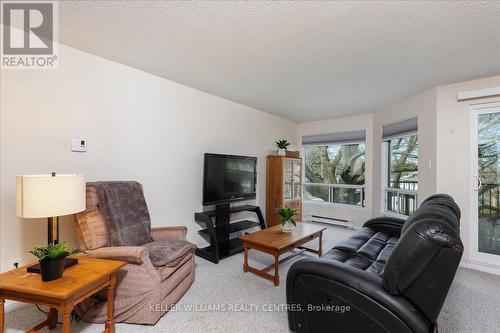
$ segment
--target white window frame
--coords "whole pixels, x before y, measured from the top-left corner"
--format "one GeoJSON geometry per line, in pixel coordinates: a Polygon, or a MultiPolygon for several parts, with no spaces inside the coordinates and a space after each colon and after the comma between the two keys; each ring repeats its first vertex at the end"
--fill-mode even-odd
{"type": "MultiPolygon", "coordinates": [[[[305,174],[306,152],[305,153],[306,148],[333,145],[347,145],[358,144],[361,142],[342,142],[340,143],[310,145],[302,146],[302,156],[305,156],[302,160],[302,177],[303,181],[302,186],[302,201],[307,204],[324,205],[331,206],[346,207],[360,209],[366,209],[366,195],[365,191],[366,183],[362,185],[344,184],[316,183],[311,183],[307,182],[305,174]],[[350,204],[342,203],[338,203],[330,201],[331,192],[336,188],[361,189],[361,205],[350,204]],[[324,201],[306,200],[306,187],[309,186],[324,186],[329,188],[329,201],[324,201]]],[[[364,141],[365,149],[365,155],[366,153],[366,141],[364,141]]]]}
{"type": "MultiPolygon", "coordinates": [[[[409,216],[398,212],[394,212],[387,209],[388,203],[388,193],[396,193],[398,196],[398,200],[402,200],[400,199],[400,195],[412,195],[415,197],[416,207],[417,208],[419,203],[418,198],[418,191],[408,190],[388,187],[389,177],[389,169],[390,165],[389,160],[389,141],[413,135],[418,135],[418,131],[415,131],[389,137],[382,140],[381,147],[381,152],[382,156],[381,161],[381,167],[382,173],[381,178],[382,184],[381,199],[381,211],[384,215],[391,216],[399,218],[405,219],[409,216]]],[[[398,203],[398,209],[402,206],[398,203]]],[[[417,183],[418,186],[418,180],[417,183]]]]}

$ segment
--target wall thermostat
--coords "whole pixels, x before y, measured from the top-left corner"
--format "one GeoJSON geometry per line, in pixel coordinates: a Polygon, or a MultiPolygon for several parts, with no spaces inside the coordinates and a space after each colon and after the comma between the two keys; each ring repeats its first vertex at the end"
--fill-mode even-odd
{"type": "Polygon", "coordinates": [[[87,148],[87,144],[85,139],[81,138],[72,138],[72,149],[70,149],[74,152],[86,152],[87,148]]]}

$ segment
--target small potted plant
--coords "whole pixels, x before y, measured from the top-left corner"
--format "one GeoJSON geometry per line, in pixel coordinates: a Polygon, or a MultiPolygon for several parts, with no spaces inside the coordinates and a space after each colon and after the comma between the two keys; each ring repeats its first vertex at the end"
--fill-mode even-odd
{"type": "Polygon", "coordinates": [[[290,144],[287,139],[284,139],[276,141],[276,144],[278,148],[277,151],[277,155],[280,156],[286,156],[286,152],[287,148],[290,144]]]}
{"type": "Polygon", "coordinates": [[[65,242],[57,244],[51,244],[44,246],[35,247],[30,253],[36,256],[39,260],[42,281],[50,281],[55,280],[62,277],[64,269],[65,260],[67,256],[80,252],[79,249],[68,247],[65,242]]]}
{"type": "Polygon", "coordinates": [[[282,207],[278,209],[278,215],[280,216],[281,220],[281,228],[283,232],[290,232],[296,227],[296,223],[294,219],[294,217],[297,211],[291,207],[283,206],[282,207]]]}

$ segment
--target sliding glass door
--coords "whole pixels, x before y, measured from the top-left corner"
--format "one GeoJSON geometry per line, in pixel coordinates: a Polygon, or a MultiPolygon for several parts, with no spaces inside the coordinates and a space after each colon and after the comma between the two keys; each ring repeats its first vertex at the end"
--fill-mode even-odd
{"type": "Polygon", "coordinates": [[[500,161],[499,157],[500,151],[500,103],[486,104],[474,107],[474,136],[473,140],[474,154],[473,173],[474,179],[473,192],[474,214],[474,225],[472,237],[473,251],[473,255],[494,265],[500,265],[500,207],[499,203],[500,161]]]}

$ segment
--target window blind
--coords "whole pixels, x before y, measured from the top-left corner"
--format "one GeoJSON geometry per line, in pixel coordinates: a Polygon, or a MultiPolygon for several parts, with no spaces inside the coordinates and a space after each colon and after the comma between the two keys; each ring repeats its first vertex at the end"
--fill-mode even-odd
{"type": "Polygon", "coordinates": [[[418,127],[418,120],[416,117],[407,120],[383,126],[382,137],[384,141],[392,137],[405,135],[406,134],[410,134],[417,131],[418,127]]]}
{"type": "Polygon", "coordinates": [[[341,132],[325,134],[311,135],[307,135],[302,137],[302,145],[325,145],[329,144],[350,143],[354,143],[365,142],[366,138],[366,130],[361,130],[359,131],[341,132]]]}

